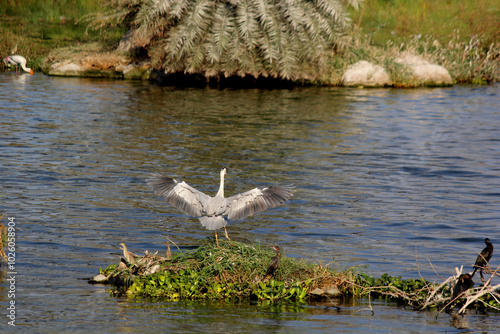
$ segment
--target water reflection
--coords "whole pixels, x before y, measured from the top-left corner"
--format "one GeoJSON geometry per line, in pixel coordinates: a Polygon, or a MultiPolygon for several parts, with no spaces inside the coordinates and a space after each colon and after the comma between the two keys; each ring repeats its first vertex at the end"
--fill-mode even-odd
{"type": "MultiPolygon", "coordinates": [[[[500,240],[498,217],[500,179],[498,170],[500,113],[496,104],[500,86],[407,90],[377,89],[373,90],[312,88],[289,90],[215,90],[162,88],[148,83],[47,77],[39,74],[29,77],[0,72],[0,138],[0,182],[3,196],[0,208],[19,220],[19,267],[23,273],[19,293],[24,306],[19,312],[20,327],[31,333],[35,322],[44,324],[45,332],[110,330],[138,332],[145,328],[197,331],[215,327],[223,331],[300,332],[329,332],[333,327],[339,332],[388,329],[404,332],[409,325],[431,333],[449,330],[450,323],[432,314],[401,310],[379,302],[374,316],[361,310],[368,306],[344,304],[340,312],[320,306],[282,310],[253,305],[237,306],[133,303],[108,297],[106,290],[75,279],[93,276],[97,268],[117,261],[120,241],[137,253],[165,249],[165,236],[174,240],[185,250],[195,248],[199,240],[213,235],[195,220],[176,211],[154,196],[143,180],[153,171],[183,178],[192,185],[212,195],[217,191],[219,167],[229,166],[226,191],[229,196],[261,185],[294,183],[297,191],[291,202],[240,222],[230,222],[228,228],[233,239],[283,247],[286,256],[297,256],[329,262],[334,259],[342,265],[363,265],[370,275],[399,275],[437,279],[434,269],[443,276],[453,274],[455,266],[471,267],[486,238],[500,240]]],[[[494,328],[494,316],[468,315],[468,328],[494,328]]],[[[0,289],[0,302],[5,303],[5,295],[0,289]]]]}

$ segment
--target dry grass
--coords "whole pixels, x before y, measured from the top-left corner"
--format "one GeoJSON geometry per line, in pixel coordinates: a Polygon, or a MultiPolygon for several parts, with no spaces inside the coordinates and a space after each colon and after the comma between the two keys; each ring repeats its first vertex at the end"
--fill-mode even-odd
{"type": "Polygon", "coordinates": [[[86,68],[98,70],[105,70],[114,68],[118,65],[124,65],[130,63],[130,59],[128,56],[114,52],[110,47],[97,42],[93,42],[54,50],[45,58],[44,65],[45,68],[52,64],[60,62],[73,62],[86,68]]]}

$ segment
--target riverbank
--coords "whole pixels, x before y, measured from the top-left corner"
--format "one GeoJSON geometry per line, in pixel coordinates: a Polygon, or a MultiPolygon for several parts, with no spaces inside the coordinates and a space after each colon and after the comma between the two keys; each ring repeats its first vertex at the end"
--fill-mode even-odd
{"type": "MultiPolygon", "coordinates": [[[[362,61],[367,61],[374,65],[383,67],[389,78],[374,86],[413,87],[425,86],[429,84],[413,75],[412,70],[397,60],[407,56],[420,57],[418,61],[440,66],[449,72],[452,82],[431,82],[430,85],[445,85],[456,83],[486,84],[500,80],[500,46],[497,41],[498,33],[497,24],[499,7],[492,1],[483,1],[480,5],[467,1],[460,6],[452,6],[443,1],[432,2],[422,1],[414,2],[399,0],[397,6],[388,6],[385,1],[366,1],[361,10],[351,12],[353,24],[348,48],[333,56],[323,79],[312,84],[335,86],[345,85],[344,74],[349,67],[362,61]],[[395,20],[402,16],[406,20],[395,20]]],[[[126,32],[125,28],[115,27],[94,31],[86,30],[86,20],[79,20],[87,14],[101,9],[102,2],[81,0],[69,12],[54,5],[54,9],[36,12],[34,8],[3,8],[0,23],[0,38],[3,56],[13,53],[24,55],[33,69],[50,73],[49,68],[56,63],[58,58],[72,50],[78,61],[63,60],[67,64],[84,64],[90,59],[94,60],[88,68],[84,68],[78,72],[73,65],[69,73],[58,71],[55,75],[73,75],[135,79],[150,79],[155,67],[136,54],[128,55],[114,53],[122,36],[126,32]],[[111,66],[108,62],[114,58],[116,62],[111,66]],[[78,55],[78,49],[85,51],[78,55]]],[[[368,86],[355,82],[352,86],[368,86]]],[[[152,79],[158,79],[156,73],[152,79]]]]}

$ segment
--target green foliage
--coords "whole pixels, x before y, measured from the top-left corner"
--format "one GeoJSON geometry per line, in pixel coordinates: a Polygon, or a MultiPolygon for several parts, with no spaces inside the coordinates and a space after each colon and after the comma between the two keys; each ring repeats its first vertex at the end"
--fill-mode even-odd
{"type": "Polygon", "coordinates": [[[207,294],[199,292],[204,283],[202,276],[198,272],[188,269],[177,272],[170,271],[153,274],[140,278],[130,286],[127,292],[128,294],[146,296],[152,298],[161,298],[167,300],[192,299],[197,299],[204,298],[207,294]]]}
{"type": "Polygon", "coordinates": [[[298,282],[288,287],[283,281],[277,281],[273,279],[267,282],[261,282],[253,286],[251,294],[253,298],[255,298],[260,301],[269,301],[273,302],[281,300],[284,300],[293,302],[304,303],[306,299],[309,287],[311,284],[311,280],[303,282],[298,282]]]}
{"type": "Polygon", "coordinates": [[[187,269],[182,269],[177,272],[173,271],[167,271],[149,275],[138,279],[127,289],[127,294],[131,296],[138,296],[157,299],[175,301],[182,299],[197,300],[202,300],[235,299],[245,297],[259,300],[275,302],[281,300],[296,302],[304,302],[307,296],[308,288],[311,283],[310,281],[302,283],[299,282],[289,285],[282,281],[273,280],[263,281],[253,285],[249,284],[237,284],[233,282],[220,283],[207,279],[199,272],[187,269]]]}
{"type": "MultiPolygon", "coordinates": [[[[168,72],[200,73],[208,77],[232,76],[275,77],[296,80],[318,80],[322,78],[329,58],[336,51],[346,46],[344,35],[349,24],[346,10],[342,1],[336,0],[299,1],[295,0],[222,1],[216,0],[161,0],[157,1],[141,0],[110,0],[110,6],[115,10],[94,18],[94,26],[101,27],[107,23],[115,23],[122,22],[135,29],[142,40],[149,41],[149,51],[157,67],[162,67],[168,72]]],[[[356,7],[359,1],[351,0],[346,2],[356,7]]]]}
{"type": "Polygon", "coordinates": [[[108,267],[103,270],[100,268],[99,269],[99,273],[102,274],[107,275],[111,273],[116,270],[117,270],[118,266],[119,265],[113,264],[112,264],[108,266],[108,267]]]}
{"type": "Polygon", "coordinates": [[[378,287],[377,293],[392,292],[394,287],[405,293],[412,294],[417,294],[424,289],[430,285],[431,283],[422,279],[414,280],[416,279],[402,279],[401,276],[393,277],[387,274],[383,274],[380,278],[375,278],[370,276],[366,274],[360,274],[357,278],[356,282],[359,286],[366,287],[378,287]]]}

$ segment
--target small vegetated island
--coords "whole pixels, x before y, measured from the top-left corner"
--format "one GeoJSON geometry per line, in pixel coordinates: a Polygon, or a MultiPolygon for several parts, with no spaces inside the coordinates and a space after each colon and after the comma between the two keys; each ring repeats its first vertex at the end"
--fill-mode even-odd
{"type": "Polygon", "coordinates": [[[159,301],[163,300],[176,301],[181,299],[196,300],[247,300],[266,303],[284,302],[301,304],[316,301],[329,301],[335,297],[345,297],[364,298],[371,296],[394,301],[402,305],[407,305],[419,310],[426,309],[450,312],[456,316],[471,308],[481,310],[500,310],[500,284],[491,285],[500,267],[493,271],[486,264],[482,269],[489,274],[483,282],[475,287],[469,274],[463,274],[458,268],[456,274],[440,282],[431,282],[424,279],[406,279],[384,275],[377,279],[361,272],[359,267],[345,267],[337,263],[315,263],[299,259],[282,256],[278,266],[274,271],[269,271],[269,266],[277,255],[271,248],[256,244],[252,245],[231,241],[219,241],[219,246],[212,237],[203,241],[201,246],[195,250],[186,252],[171,252],[169,241],[167,251],[163,254],[146,252],[142,257],[132,253],[122,244],[123,255],[118,264],[111,264],[88,282],[109,284],[113,285],[112,294],[120,296],[126,295],[132,298],[146,298],[159,301]]]}

